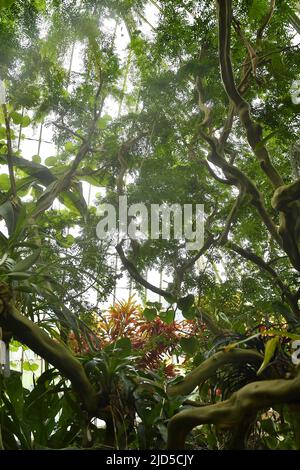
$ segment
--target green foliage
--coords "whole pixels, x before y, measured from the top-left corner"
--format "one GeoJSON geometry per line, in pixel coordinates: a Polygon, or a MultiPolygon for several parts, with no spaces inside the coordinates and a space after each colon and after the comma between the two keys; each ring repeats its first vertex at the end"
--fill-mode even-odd
{"type": "Polygon", "coordinates": [[[264,360],[261,366],[257,372],[257,375],[261,374],[265,369],[268,365],[273,357],[279,342],[279,338],[277,337],[270,339],[266,344],[265,349],[265,353],[264,360]]]}
{"type": "MultiPolygon", "coordinates": [[[[265,379],[270,372],[280,377],[295,373],[290,362],[290,342],[299,336],[299,267],[295,253],[299,255],[299,200],[291,201],[280,214],[272,202],[279,184],[270,181],[267,161],[258,160],[254,154],[270,152],[270,160],[285,185],[298,180],[300,174],[299,147],[299,104],[292,103],[290,88],[299,77],[300,63],[296,32],[300,33],[296,1],[277,2],[274,11],[263,25],[272,3],[266,0],[245,0],[234,3],[230,53],[235,82],[249,106],[257,134],[261,131],[259,142],[249,146],[249,136],[236,113],[225,146],[216,146],[226,164],[222,169],[209,145],[220,136],[228,119],[229,100],[220,78],[215,2],[170,0],[158,3],[157,21],[149,34],[145,34],[147,6],[142,0],[62,2],[39,0],[26,1],[0,0],[0,78],[6,83],[7,105],[0,110],[0,220],[0,279],[4,306],[8,294],[23,316],[35,322],[56,341],[67,342],[71,331],[86,352],[79,358],[94,389],[103,395],[103,417],[117,423],[114,437],[88,420],[67,380],[51,369],[40,376],[31,392],[23,388],[18,373],[1,380],[0,422],[5,449],[62,448],[112,445],[133,448],[165,448],[168,420],[185,407],[184,397],[168,398],[163,356],[161,367],[151,370],[151,358],[161,349],[184,360],[175,372],[188,373],[214,353],[239,347],[255,349],[265,356],[258,371],[251,364],[227,365],[205,381],[195,399],[217,403],[251,381],[265,379]],[[170,218],[171,239],[148,239],[127,245],[125,254],[143,278],[146,271],[163,268],[171,282],[160,287],[162,302],[145,302],[139,319],[127,324],[128,330],[141,325],[159,332],[147,345],[148,368],[141,368],[142,354],[123,328],[126,319],[115,313],[114,338],[108,346],[94,331],[95,318],[102,320],[103,304],[113,292],[119,275],[111,265],[112,243],[96,238],[98,217],[84,196],[87,183],[99,189],[96,205],[108,202],[116,206],[118,195],[125,193],[130,204],[143,202],[150,211],[151,204],[205,204],[205,240],[213,240],[204,254],[187,250],[185,240],[173,240],[174,218],[170,218]],[[33,155],[28,159],[22,151],[28,128],[42,125],[54,125],[53,143],[57,150],[49,155],[33,155]],[[73,45],[82,62],[80,74],[68,68],[73,45]],[[278,241],[287,225],[294,230],[288,240],[278,241]],[[203,126],[203,104],[210,108],[210,117],[203,126]],[[123,32],[122,54],[116,41],[123,32]],[[183,332],[173,333],[180,318],[183,332]],[[239,178],[241,171],[248,182],[244,186],[239,178]],[[289,225],[283,217],[295,217],[289,225]],[[240,190],[240,206],[235,205],[240,190]],[[136,413],[141,421],[135,424],[136,413]]],[[[250,434],[249,447],[293,448],[292,421],[286,409],[281,415],[260,415],[250,434]]],[[[219,432],[205,426],[189,437],[187,446],[218,449],[226,442],[219,432]]],[[[26,361],[23,369],[34,372],[36,364],[26,361]]]]}
{"type": "Polygon", "coordinates": [[[199,344],[196,338],[190,337],[192,338],[183,338],[180,340],[180,344],[182,348],[183,351],[190,356],[191,356],[197,352],[199,347],[199,344]]]}

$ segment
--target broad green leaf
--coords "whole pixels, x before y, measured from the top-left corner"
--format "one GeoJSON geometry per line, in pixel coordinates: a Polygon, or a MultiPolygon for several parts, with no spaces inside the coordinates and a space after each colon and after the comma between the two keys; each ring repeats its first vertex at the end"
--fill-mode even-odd
{"type": "Polygon", "coordinates": [[[24,206],[23,204],[18,214],[17,220],[14,231],[13,232],[10,238],[9,242],[9,246],[13,246],[18,240],[26,225],[27,216],[27,212],[25,204],[24,206]]]}
{"type": "Polygon", "coordinates": [[[273,308],[276,313],[280,313],[290,324],[297,323],[297,319],[290,309],[290,308],[283,304],[282,302],[278,301],[274,301],[273,300],[272,305],[273,308]]]}
{"type": "Polygon", "coordinates": [[[182,310],[182,314],[184,318],[188,320],[192,320],[197,316],[198,312],[197,308],[193,306],[186,310],[182,310]]]}
{"type": "Polygon", "coordinates": [[[0,217],[2,217],[5,221],[8,231],[10,235],[13,231],[15,227],[16,218],[15,216],[15,212],[11,202],[7,200],[4,204],[0,205],[0,217]]]}
{"type": "Polygon", "coordinates": [[[24,361],[23,364],[23,370],[33,372],[37,371],[39,369],[39,365],[36,363],[29,361],[24,361]]]}
{"type": "Polygon", "coordinates": [[[0,248],[1,248],[3,252],[4,251],[8,248],[8,240],[6,236],[0,231],[0,248]]]}
{"type": "Polygon", "coordinates": [[[45,191],[42,193],[38,199],[38,204],[43,200],[44,200],[46,196],[50,195],[52,192],[56,187],[58,182],[57,183],[57,180],[54,181],[46,187],[45,191]]]}
{"type": "Polygon", "coordinates": [[[143,314],[148,321],[152,321],[156,318],[157,314],[157,312],[156,308],[150,308],[148,307],[144,309],[143,314]]]}
{"type": "Polygon", "coordinates": [[[257,372],[257,375],[260,375],[265,369],[268,365],[272,359],[278,346],[279,342],[279,337],[277,336],[273,338],[269,340],[268,340],[265,346],[265,350],[264,359],[262,364],[257,372]]]}
{"type": "Polygon", "coordinates": [[[9,279],[14,280],[24,280],[28,279],[31,275],[31,274],[23,272],[11,272],[6,275],[9,279]]]}
{"type": "Polygon", "coordinates": [[[166,301],[170,304],[174,304],[176,301],[176,300],[175,296],[172,295],[168,293],[166,293],[165,295],[164,293],[164,297],[166,301]]]}
{"type": "Polygon", "coordinates": [[[125,351],[131,352],[132,346],[131,342],[129,338],[122,338],[116,342],[116,347],[125,351]]]}
{"type": "Polygon", "coordinates": [[[168,309],[167,311],[163,311],[159,313],[159,317],[167,324],[170,324],[174,322],[175,316],[175,311],[172,309],[168,309]]]}
{"type": "Polygon", "coordinates": [[[41,157],[38,155],[33,155],[32,157],[32,161],[35,163],[40,164],[41,162],[41,157]]]}
{"type": "Polygon", "coordinates": [[[66,248],[70,248],[75,242],[75,238],[70,234],[64,237],[61,233],[56,233],[56,238],[59,244],[64,247],[66,248]]]}
{"type": "Polygon", "coordinates": [[[76,148],[76,147],[73,142],[69,141],[70,142],[66,142],[64,146],[66,151],[69,152],[73,152],[74,148],[76,148]]]}
{"type": "Polygon", "coordinates": [[[0,127],[0,140],[6,140],[7,136],[6,130],[5,127],[0,127]]]}
{"type": "Polygon", "coordinates": [[[0,261],[0,266],[3,265],[8,257],[8,253],[4,253],[4,254],[0,261]]]}
{"type": "MultiPolygon", "coordinates": [[[[21,169],[26,173],[31,176],[33,176],[40,182],[45,186],[48,186],[52,181],[56,180],[56,178],[49,169],[45,166],[25,159],[21,157],[13,156],[12,161],[13,165],[21,169]]],[[[0,155],[0,164],[2,160],[7,165],[7,155],[0,155]]]]}
{"type": "Polygon", "coordinates": [[[182,349],[186,354],[191,355],[195,354],[198,350],[199,348],[199,344],[197,339],[193,337],[189,337],[191,338],[181,338],[180,341],[180,345],[182,349]]]}
{"type": "Polygon", "coordinates": [[[179,299],[177,303],[178,308],[183,312],[188,311],[192,306],[194,302],[194,295],[190,294],[185,297],[179,299]]]}
{"type": "Polygon", "coordinates": [[[8,395],[11,403],[18,418],[21,419],[23,414],[23,410],[24,400],[22,382],[21,378],[19,374],[14,372],[5,381],[5,388],[8,395]]]}
{"type": "Polygon", "coordinates": [[[101,130],[107,129],[106,128],[109,122],[112,119],[110,115],[106,114],[104,116],[99,119],[97,123],[97,127],[101,130]]]}
{"type": "Polygon", "coordinates": [[[83,198],[82,187],[80,183],[73,183],[72,187],[70,190],[59,193],[58,199],[71,211],[80,215],[85,219],[87,212],[87,206],[84,196],[83,198]]]}
{"type": "Polygon", "coordinates": [[[6,174],[1,174],[0,177],[0,190],[4,191],[8,191],[10,188],[10,180],[8,175],[6,174]]]}
{"type": "Polygon", "coordinates": [[[109,185],[109,180],[110,180],[108,175],[104,175],[98,174],[100,175],[94,174],[96,175],[90,175],[80,176],[79,174],[78,179],[79,177],[80,181],[85,181],[92,185],[92,186],[99,187],[107,187],[108,183],[109,185]]]}
{"type": "Polygon", "coordinates": [[[29,286],[23,285],[19,285],[14,288],[16,291],[30,294],[35,293],[40,293],[36,286],[31,283],[30,284],[29,286]]]}
{"type": "Polygon", "coordinates": [[[155,391],[164,397],[166,397],[167,396],[165,391],[163,385],[158,382],[155,381],[145,377],[141,377],[137,376],[137,382],[139,383],[139,387],[143,388],[150,391],[155,391]]]}
{"type": "Polygon", "coordinates": [[[29,256],[23,260],[19,261],[14,267],[14,272],[17,273],[24,272],[31,268],[36,262],[38,259],[40,255],[40,250],[38,249],[29,256]]]}
{"type": "Polygon", "coordinates": [[[19,125],[22,123],[23,115],[19,113],[14,111],[14,112],[10,113],[12,114],[10,115],[12,120],[14,124],[19,125]]]}
{"type": "Polygon", "coordinates": [[[57,157],[53,156],[51,156],[46,158],[44,164],[45,162],[45,165],[49,167],[54,166],[57,162],[57,157]]]}
{"type": "Polygon", "coordinates": [[[22,124],[21,122],[23,128],[27,127],[31,124],[31,120],[29,116],[23,116],[22,120],[22,124]]]}
{"type": "Polygon", "coordinates": [[[17,194],[20,196],[24,191],[28,192],[31,187],[32,187],[35,182],[36,184],[36,180],[34,177],[30,176],[27,176],[23,178],[17,180],[16,183],[17,194]]]}

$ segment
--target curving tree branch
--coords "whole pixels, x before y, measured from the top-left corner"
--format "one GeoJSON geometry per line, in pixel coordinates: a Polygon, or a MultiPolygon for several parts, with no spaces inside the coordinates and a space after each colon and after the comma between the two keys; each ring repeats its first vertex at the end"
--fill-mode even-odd
{"type": "Polygon", "coordinates": [[[256,36],[257,42],[261,40],[263,36],[263,34],[265,30],[273,16],[276,4],[276,0],[270,0],[270,4],[269,9],[263,18],[262,22],[260,26],[257,31],[256,36]]]}
{"type": "Polygon", "coordinates": [[[226,364],[230,364],[251,363],[255,364],[259,367],[263,360],[263,356],[256,350],[244,349],[235,348],[227,352],[221,351],[217,352],[202,363],[185,377],[182,382],[177,383],[168,387],[167,392],[169,396],[187,395],[191,393],[196,387],[200,385],[212,376],[213,376],[218,369],[226,364]]]}
{"type": "MultiPolygon", "coordinates": [[[[276,169],[273,165],[262,134],[262,127],[253,120],[251,116],[249,104],[241,95],[235,84],[233,70],[230,56],[232,13],[232,0],[217,0],[217,4],[219,31],[219,60],[224,88],[229,98],[234,105],[239,116],[241,122],[245,128],[248,142],[258,160],[263,171],[272,185],[275,192],[273,202],[278,210],[281,210],[279,218],[280,225],[275,240],[281,239],[280,244],[289,256],[290,260],[295,268],[300,272],[300,253],[298,243],[300,235],[297,222],[300,212],[300,204],[296,204],[292,207],[286,207],[282,208],[283,197],[278,196],[283,193],[287,195],[287,199],[298,197],[298,184],[289,189],[285,188],[283,179],[276,169]]],[[[265,19],[268,23],[272,15],[273,8],[271,4],[270,11],[270,18],[265,19]]]]}
{"type": "MultiPolygon", "coordinates": [[[[258,411],[271,406],[273,407],[279,404],[299,404],[300,388],[300,373],[295,378],[288,380],[282,379],[270,380],[266,380],[259,382],[253,382],[245,386],[236,392],[227,400],[211,405],[199,408],[195,408],[181,412],[176,415],[169,421],[168,428],[168,449],[183,449],[187,435],[194,427],[205,424],[211,424],[220,426],[224,429],[233,431],[238,428],[243,428],[243,423],[252,421],[255,417],[258,411]]],[[[240,442],[240,447],[244,448],[244,442],[240,442]]]]}
{"type": "Polygon", "coordinates": [[[272,204],[273,208],[284,212],[289,213],[291,209],[291,203],[295,202],[300,200],[300,178],[298,180],[288,185],[284,185],[277,189],[274,193],[272,200],[272,204]]]}
{"type": "MultiPolygon", "coordinates": [[[[95,391],[88,378],[82,365],[71,353],[65,345],[54,340],[42,329],[37,325],[20,313],[6,293],[1,292],[0,309],[0,326],[6,330],[12,332],[14,337],[19,341],[26,345],[33,351],[55,367],[67,378],[71,381],[74,390],[78,395],[86,411],[93,416],[97,416],[99,412],[100,395],[95,391]]],[[[3,285],[1,289],[3,292],[3,285]]]]}
{"type": "Polygon", "coordinates": [[[231,37],[232,9],[232,0],[217,0],[219,27],[219,60],[222,78],[225,90],[228,96],[235,106],[241,121],[246,131],[248,141],[261,166],[262,169],[267,176],[273,187],[275,189],[283,184],[283,179],[272,164],[268,151],[264,143],[262,135],[262,130],[261,126],[254,122],[250,114],[250,107],[246,100],[241,95],[236,87],[234,77],[230,55],[231,37]]]}
{"type": "Polygon", "coordinates": [[[122,245],[123,241],[116,246],[116,250],[118,253],[120,257],[122,263],[124,267],[135,281],[153,292],[167,299],[171,297],[172,297],[172,293],[159,288],[153,285],[141,276],[136,267],[133,263],[126,258],[122,245]]]}
{"type": "Polygon", "coordinates": [[[244,188],[242,189],[241,189],[238,196],[235,201],[227,218],[224,229],[220,237],[219,238],[218,243],[222,245],[223,244],[227,242],[229,233],[231,229],[232,225],[235,221],[238,214],[238,212],[243,202],[245,194],[245,192],[244,188]]]}
{"type": "Polygon", "coordinates": [[[276,226],[267,211],[262,193],[258,189],[251,179],[241,170],[226,160],[218,148],[218,143],[214,138],[209,136],[201,130],[199,134],[204,138],[211,148],[211,152],[208,157],[208,160],[222,169],[227,179],[233,180],[233,184],[240,190],[241,188],[251,197],[251,203],[256,209],[268,230],[274,239],[282,247],[282,241],[280,237],[276,226]]]}

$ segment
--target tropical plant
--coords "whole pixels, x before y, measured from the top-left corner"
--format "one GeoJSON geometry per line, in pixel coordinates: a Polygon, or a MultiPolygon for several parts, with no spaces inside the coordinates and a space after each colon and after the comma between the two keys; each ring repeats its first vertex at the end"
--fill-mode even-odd
{"type": "MultiPolygon", "coordinates": [[[[163,447],[167,437],[168,447],[235,448],[253,447],[290,448],[299,447],[299,372],[291,360],[291,342],[298,340],[300,316],[299,178],[300,174],[299,130],[299,9],[297,0],[208,0],[108,1],[4,0],[0,2],[0,76],[1,80],[0,147],[0,218],[0,319],[1,337],[7,345],[12,338],[24,344],[54,367],[41,376],[32,392],[24,390],[16,373],[1,381],[1,444],[4,449],[71,446],[163,447]],[[117,209],[120,196],[127,196],[128,205],[143,202],[150,215],[150,204],[204,204],[206,214],[203,248],[189,251],[186,240],[124,237],[99,240],[95,234],[100,215],[84,195],[87,184],[99,189],[95,206],[110,203],[117,209]],[[104,315],[104,306],[119,277],[127,273],[143,301],[145,288],[158,296],[158,302],[144,302],[140,310],[130,302],[112,306],[104,315]],[[46,155],[28,145],[28,128],[42,129],[52,127],[55,150],[46,155]],[[167,386],[164,375],[176,372],[160,366],[161,361],[176,354],[183,360],[177,376],[167,386]],[[146,270],[164,270],[170,283],[158,286],[146,279],[146,270]],[[118,256],[124,270],[116,273],[110,256],[118,256]],[[78,70],[73,69],[68,60],[78,52],[78,70]],[[105,433],[93,421],[102,418],[106,423],[105,433]],[[33,403],[36,415],[27,414],[33,403]],[[52,408],[45,420],[46,407],[52,408]]],[[[170,219],[171,235],[176,220],[170,219]]]]}

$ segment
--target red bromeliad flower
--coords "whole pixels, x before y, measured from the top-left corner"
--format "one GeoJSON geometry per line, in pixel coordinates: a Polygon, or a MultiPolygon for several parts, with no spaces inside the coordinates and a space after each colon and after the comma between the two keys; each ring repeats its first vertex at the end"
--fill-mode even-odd
{"type": "MultiPolygon", "coordinates": [[[[140,351],[140,358],[137,365],[142,369],[149,369],[153,370],[164,367],[164,371],[167,376],[172,377],[175,375],[175,367],[170,361],[181,338],[199,334],[199,330],[203,332],[203,325],[194,320],[188,320],[174,321],[168,324],[161,320],[158,315],[152,322],[148,320],[142,315],[143,310],[141,306],[136,303],[132,296],[127,301],[123,301],[116,303],[100,316],[101,318],[94,332],[98,340],[92,339],[91,343],[95,349],[111,344],[122,338],[126,338],[130,339],[133,349],[140,351]]],[[[88,343],[82,336],[79,345],[74,333],[70,333],[69,338],[69,343],[72,349],[77,353],[92,352],[88,343]]]]}

